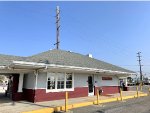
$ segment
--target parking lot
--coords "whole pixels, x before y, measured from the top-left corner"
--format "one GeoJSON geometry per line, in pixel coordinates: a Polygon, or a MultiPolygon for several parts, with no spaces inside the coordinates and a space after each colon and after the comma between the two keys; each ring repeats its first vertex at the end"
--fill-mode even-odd
{"type": "Polygon", "coordinates": [[[74,113],[150,113],[150,96],[146,96],[148,97],[137,98],[139,99],[134,98],[136,99],[131,99],[126,101],[120,102],[114,102],[101,105],[95,105],[79,108],[70,110],[74,113]]]}
{"type": "MultiPolygon", "coordinates": [[[[93,105],[85,107],[74,109],[70,110],[73,112],[71,113],[150,113],[150,96],[145,97],[140,98],[136,99],[138,98],[131,99],[121,102],[122,101],[117,102],[113,102],[100,105],[93,105]]],[[[147,90],[149,86],[144,86],[143,89],[143,91],[148,93],[148,90],[147,90]]],[[[130,90],[135,90],[136,88],[137,87],[134,86],[130,87],[130,90]]]]}

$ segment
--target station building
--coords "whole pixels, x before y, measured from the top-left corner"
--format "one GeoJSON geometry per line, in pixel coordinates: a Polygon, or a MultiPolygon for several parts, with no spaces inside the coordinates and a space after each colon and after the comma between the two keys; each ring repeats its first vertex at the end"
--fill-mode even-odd
{"type": "Polygon", "coordinates": [[[65,92],[68,91],[69,93],[69,98],[83,97],[90,96],[95,96],[97,88],[98,89],[102,87],[103,91],[102,95],[113,94],[119,92],[120,84],[120,78],[126,82],[127,82],[126,78],[134,73],[134,72],[99,60],[93,58],[91,54],[85,55],[80,54],[69,51],[59,50],[53,49],[55,50],[51,50],[31,56],[27,57],[23,57],[7,55],[0,54],[0,74],[9,76],[9,80],[8,87],[6,93],[11,99],[15,101],[22,100],[26,100],[32,102],[37,102],[64,99],[65,92]]]}

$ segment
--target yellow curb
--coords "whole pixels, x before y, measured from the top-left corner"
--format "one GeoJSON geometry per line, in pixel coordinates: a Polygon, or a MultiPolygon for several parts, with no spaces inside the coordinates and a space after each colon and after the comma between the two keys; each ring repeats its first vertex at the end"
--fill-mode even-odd
{"type": "Polygon", "coordinates": [[[73,108],[83,107],[86,106],[93,105],[93,102],[83,102],[85,103],[81,103],[73,104],[73,108]]]}
{"type": "MultiPolygon", "coordinates": [[[[134,98],[136,96],[134,95],[132,96],[127,96],[123,97],[124,100],[134,98]]],[[[140,97],[140,96],[139,95],[139,97],[140,97]]]]}
{"type": "Polygon", "coordinates": [[[142,94],[139,95],[141,96],[148,96],[148,94],[144,93],[142,94]]]}
{"type": "Polygon", "coordinates": [[[33,110],[35,111],[22,112],[23,113],[53,113],[54,112],[54,108],[43,108],[45,109],[33,110]]]}
{"type": "MultiPolygon", "coordinates": [[[[21,112],[24,113],[53,113],[54,111],[58,111],[56,112],[60,111],[64,111],[65,110],[65,106],[57,106],[59,107],[51,108],[46,108],[38,110],[31,111],[27,112],[21,112]]],[[[88,102],[78,103],[70,105],[67,106],[68,109],[70,109],[82,107],[91,105],[96,104],[97,104],[97,101],[92,101],[94,102],[88,102]]],[[[121,98],[119,97],[115,97],[117,98],[112,98],[103,100],[99,100],[99,104],[106,103],[110,102],[121,101],[121,98]]],[[[137,95],[133,95],[131,96],[123,96],[122,99],[124,100],[133,98],[137,98],[137,95]]],[[[138,97],[148,96],[148,94],[144,93],[140,93],[138,97]]]]}
{"type": "Polygon", "coordinates": [[[109,98],[111,99],[99,100],[99,102],[100,104],[105,103],[117,101],[122,99],[118,98],[109,98]]]}
{"type": "MultiPolygon", "coordinates": [[[[78,103],[70,105],[67,106],[68,109],[71,109],[81,107],[92,105],[93,105],[93,102],[85,102],[81,103],[78,103]]],[[[61,110],[64,111],[65,110],[65,106],[61,106],[61,110]]]]}
{"type": "Polygon", "coordinates": [[[54,111],[57,111],[55,112],[61,111],[61,107],[56,107],[55,106],[54,111]]]}

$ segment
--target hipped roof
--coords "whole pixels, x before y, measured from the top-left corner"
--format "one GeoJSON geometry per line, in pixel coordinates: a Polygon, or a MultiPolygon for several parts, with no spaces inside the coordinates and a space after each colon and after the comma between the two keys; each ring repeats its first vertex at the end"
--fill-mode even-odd
{"type": "Polygon", "coordinates": [[[93,58],[88,57],[88,56],[77,53],[72,52],[68,51],[60,50],[52,49],[54,50],[51,50],[37,54],[32,56],[26,57],[14,56],[10,55],[6,55],[0,54],[0,65],[4,65],[7,66],[11,64],[13,60],[14,61],[19,61],[34,62],[39,63],[52,64],[68,66],[86,67],[89,68],[102,69],[106,70],[119,71],[123,72],[134,73],[134,72],[123,68],[118,66],[113,65],[109,63],[93,58]]]}

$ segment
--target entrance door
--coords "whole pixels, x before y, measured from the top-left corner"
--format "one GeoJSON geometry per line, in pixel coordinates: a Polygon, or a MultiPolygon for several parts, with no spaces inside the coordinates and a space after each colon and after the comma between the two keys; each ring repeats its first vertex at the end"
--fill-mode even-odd
{"type": "Polygon", "coordinates": [[[94,89],[93,80],[93,76],[88,76],[88,90],[89,88],[88,96],[93,96],[94,94],[94,89]]]}

